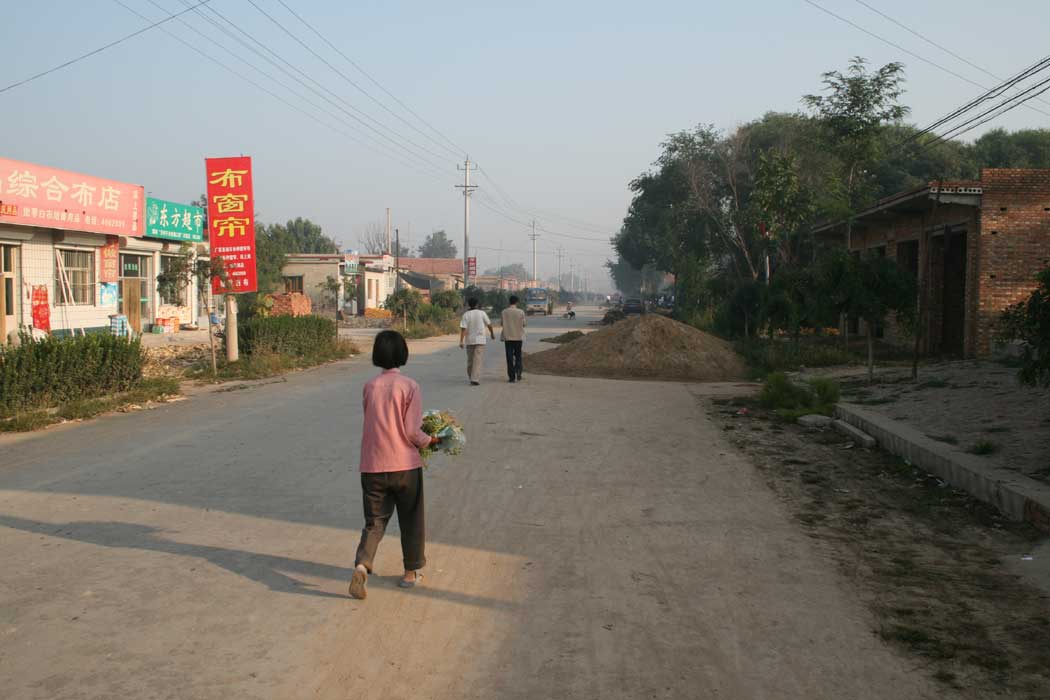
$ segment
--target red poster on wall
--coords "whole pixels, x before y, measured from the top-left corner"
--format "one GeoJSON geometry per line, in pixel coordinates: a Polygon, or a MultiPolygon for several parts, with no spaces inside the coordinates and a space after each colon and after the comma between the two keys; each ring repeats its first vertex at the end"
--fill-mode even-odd
{"type": "Polygon", "coordinates": [[[107,236],[106,244],[100,250],[99,279],[100,283],[117,283],[119,280],[119,236],[107,236]]]}
{"type": "Polygon", "coordinates": [[[218,278],[212,279],[213,294],[257,292],[257,284],[252,177],[250,157],[206,159],[208,211],[208,236],[212,259],[220,258],[224,261],[228,279],[225,288],[218,278]]]}
{"type": "Polygon", "coordinates": [[[50,310],[48,300],[48,291],[46,285],[33,285],[32,290],[31,303],[33,323],[34,328],[50,333],[50,310]]]}

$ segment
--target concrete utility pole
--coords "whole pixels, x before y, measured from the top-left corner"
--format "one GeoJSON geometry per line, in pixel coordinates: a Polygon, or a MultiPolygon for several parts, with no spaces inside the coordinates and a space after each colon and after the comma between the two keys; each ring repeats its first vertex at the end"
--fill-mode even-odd
{"type": "Polygon", "coordinates": [[[235,294],[225,294],[226,308],[226,318],[225,329],[226,339],[227,361],[232,363],[239,360],[239,349],[237,315],[237,300],[235,294]]]}
{"type": "Polygon", "coordinates": [[[532,243],[533,271],[533,281],[538,282],[537,262],[536,241],[540,236],[536,233],[536,223],[534,219],[532,222],[532,232],[530,236],[532,243]]]}
{"type": "Polygon", "coordinates": [[[557,278],[558,282],[558,288],[559,292],[563,287],[562,278],[562,268],[563,250],[560,244],[557,249],[558,270],[558,274],[557,278]]]}
{"type": "Polygon", "coordinates": [[[469,271],[469,238],[470,216],[470,198],[472,193],[478,186],[470,184],[470,175],[471,171],[476,169],[476,164],[472,164],[468,156],[462,168],[457,163],[457,169],[463,170],[464,174],[464,185],[456,185],[457,188],[462,188],[464,197],[464,250],[463,254],[464,276],[464,289],[470,286],[469,271]]]}
{"type": "Polygon", "coordinates": [[[385,251],[388,256],[391,252],[391,209],[387,207],[386,212],[386,227],[385,231],[386,237],[386,246],[385,251]]]}
{"type": "Polygon", "coordinates": [[[399,229],[395,229],[395,291],[399,291],[401,287],[400,282],[400,259],[399,261],[400,254],[399,229]]]}

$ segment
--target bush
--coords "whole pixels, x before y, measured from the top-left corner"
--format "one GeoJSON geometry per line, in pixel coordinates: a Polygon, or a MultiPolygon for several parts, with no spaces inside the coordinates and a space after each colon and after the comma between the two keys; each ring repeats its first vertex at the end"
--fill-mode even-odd
{"type": "Polygon", "coordinates": [[[282,355],[298,358],[310,358],[332,354],[337,344],[337,328],[335,322],[330,319],[313,316],[294,317],[286,316],[254,317],[245,322],[240,329],[240,347],[245,356],[265,354],[282,355]]]}
{"type": "Polygon", "coordinates": [[[838,383],[828,378],[815,378],[804,384],[796,384],[783,372],[774,372],[767,376],[759,397],[760,403],[765,407],[773,410],[779,416],[787,420],[794,420],[803,415],[812,414],[831,415],[835,403],[839,401],[840,391],[838,383]]]}
{"type": "Polygon", "coordinates": [[[141,381],[145,356],[139,340],[123,338],[99,333],[59,339],[52,337],[37,340],[24,335],[19,346],[0,346],[0,415],[10,415],[16,412],[49,407],[63,403],[93,398],[129,390],[141,381]]]}
{"type": "Polygon", "coordinates": [[[422,304],[417,310],[414,320],[420,323],[427,324],[441,325],[454,317],[454,311],[449,308],[435,304],[422,304]]]}
{"type": "Polygon", "coordinates": [[[432,293],[431,298],[431,304],[435,306],[453,311],[459,308],[462,303],[462,295],[457,290],[445,290],[432,293]]]}
{"type": "Polygon", "coordinates": [[[1021,341],[1021,350],[1019,379],[1022,383],[1034,386],[1050,387],[1050,267],[1038,275],[1040,285],[1027,299],[1008,308],[1002,315],[998,338],[1000,342],[1021,341]]]}
{"type": "Polygon", "coordinates": [[[417,319],[419,310],[425,303],[421,293],[415,289],[406,287],[398,290],[390,294],[387,298],[384,304],[385,308],[389,310],[396,316],[407,316],[409,320],[417,319]]]}

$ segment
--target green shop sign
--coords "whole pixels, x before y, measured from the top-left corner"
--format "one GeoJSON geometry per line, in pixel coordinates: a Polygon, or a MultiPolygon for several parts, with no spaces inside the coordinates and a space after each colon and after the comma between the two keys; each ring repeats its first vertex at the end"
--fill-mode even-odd
{"type": "Polygon", "coordinates": [[[146,198],[146,222],[144,235],[147,237],[188,242],[202,242],[204,238],[203,232],[204,212],[202,208],[151,198],[146,198]]]}

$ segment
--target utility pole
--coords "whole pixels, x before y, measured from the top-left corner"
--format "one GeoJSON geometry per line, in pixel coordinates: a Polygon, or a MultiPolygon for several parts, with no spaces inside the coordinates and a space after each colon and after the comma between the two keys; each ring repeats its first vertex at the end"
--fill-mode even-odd
{"type": "Polygon", "coordinates": [[[400,282],[400,263],[399,259],[400,255],[399,230],[395,228],[395,283],[395,291],[399,291],[401,287],[400,282]]]}
{"type": "Polygon", "coordinates": [[[388,256],[391,252],[391,209],[386,207],[386,226],[385,230],[386,240],[386,246],[385,251],[388,256]]]}
{"type": "Polygon", "coordinates": [[[226,318],[225,329],[226,339],[227,361],[231,363],[239,360],[239,340],[237,318],[238,309],[236,295],[231,293],[225,294],[226,310],[226,318]]]}
{"type": "Polygon", "coordinates": [[[562,276],[562,268],[563,250],[560,244],[557,249],[557,253],[558,267],[557,266],[558,274],[558,288],[559,292],[563,287],[562,276]]]}
{"type": "Polygon", "coordinates": [[[501,238],[500,242],[500,246],[498,256],[498,265],[499,285],[498,289],[501,290],[503,289],[503,278],[502,257],[503,241],[501,238]]]}
{"type": "Polygon", "coordinates": [[[463,190],[464,200],[464,256],[463,260],[464,270],[464,291],[470,286],[469,273],[469,237],[470,215],[470,198],[472,193],[478,186],[470,184],[470,175],[471,171],[476,169],[476,164],[472,164],[468,155],[462,168],[457,163],[457,169],[463,170],[464,174],[464,184],[455,186],[463,190]]]}
{"type": "Polygon", "coordinates": [[[534,283],[538,283],[537,261],[536,240],[540,237],[536,232],[536,223],[534,219],[532,222],[532,232],[529,236],[532,242],[533,272],[533,279],[534,283]]]}

